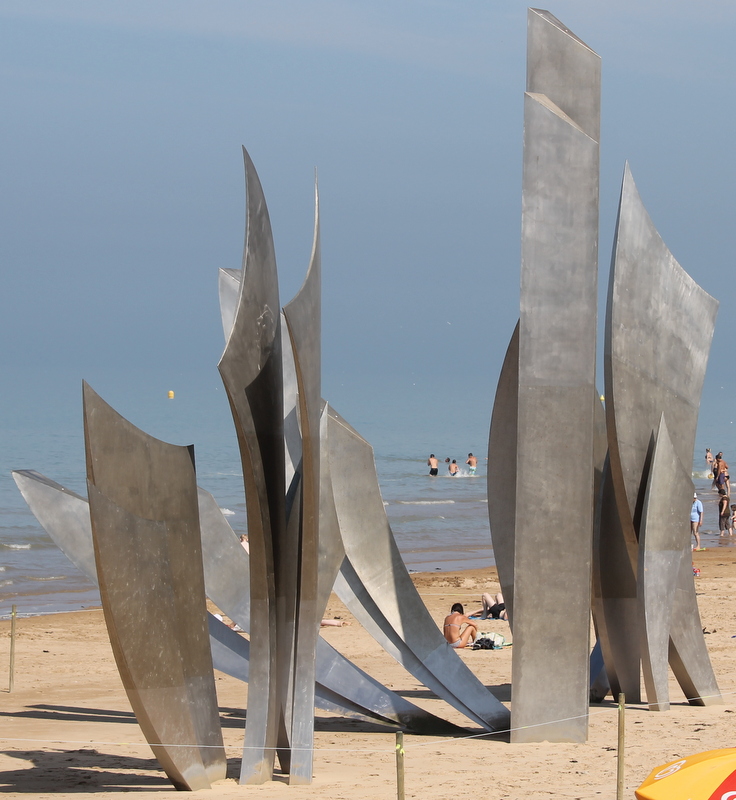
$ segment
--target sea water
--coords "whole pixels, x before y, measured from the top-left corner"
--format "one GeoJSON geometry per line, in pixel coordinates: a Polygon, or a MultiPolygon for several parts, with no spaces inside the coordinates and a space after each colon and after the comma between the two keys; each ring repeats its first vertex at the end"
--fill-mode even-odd
{"type": "MultiPolygon", "coordinates": [[[[493,565],[487,509],[486,462],[489,412],[478,409],[449,422],[428,404],[420,388],[395,386],[391,397],[375,394],[370,381],[336,381],[330,396],[334,406],[373,446],[379,482],[387,515],[408,568],[413,571],[452,570],[493,565]],[[433,450],[440,458],[454,457],[462,467],[458,476],[452,478],[443,462],[439,477],[428,476],[427,457],[433,450]],[[471,476],[465,462],[470,451],[479,456],[478,474],[471,476]]],[[[80,381],[72,376],[46,375],[44,380],[26,375],[12,383],[17,390],[6,397],[0,427],[0,617],[7,617],[14,603],[19,614],[50,613],[100,605],[99,593],[54,544],[27,507],[10,474],[12,469],[33,469],[86,497],[86,481],[80,381]]],[[[236,534],[247,531],[241,463],[229,408],[217,371],[163,377],[147,375],[117,376],[102,374],[89,381],[98,393],[132,423],[159,439],[177,444],[194,444],[198,484],[212,493],[236,534]]]]}
{"type": "MultiPolygon", "coordinates": [[[[373,445],[377,472],[386,512],[404,561],[411,571],[432,571],[487,567],[493,564],[487,501],[487,442],[493,393],[491,386],[475,386],[474,400],[444,404],[431,388],[401,379],[377,382],[360,376],[325,382],[324,393],[337,410],[373,445]],[[426,461],[431,451],[440,459],[440,476],[430,478],[426,461]],[[477,475],[470,475],[465,462],[470,451],[478,457],[477,475]],[[445,458],[457,459],[460,475],[450,478],[445,458]]],[[[14,603],[20,614],[36,614],[79,609],[100,604],[99,592],[62,554],[31,514],[9,473],[13,469],[33,469],[85,496],[86,482],[81,402],[81,379],[68,374],[18,375],[6,397],[0,421],[0,617],[7,617],[14,603]]],[[[198,484],[213,494],[235,533],[246,531],[244,494],[238,448],[229,409],[216,369],[201,372],[154,375],[126,375],[94,374],[91,386],[126,418],[153,436],[175,444],[194,444],[198,484]]],[[[718,537],[717,503],[701,457],[695,457],[693,479],[704,506],[703,546],[732,546],[718,537]]],[[[705,423],[704,430],[714,453],[731,444],[705,423]]]]}

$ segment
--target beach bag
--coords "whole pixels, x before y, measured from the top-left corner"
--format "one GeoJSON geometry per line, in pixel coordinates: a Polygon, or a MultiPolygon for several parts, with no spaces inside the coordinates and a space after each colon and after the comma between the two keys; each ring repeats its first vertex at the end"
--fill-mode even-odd
{"type": "Polygon", "coordinates": [[[476,645],[475,649],[490,649],[488,650],[501,649],[505,644],[505,638],[502,634],[496,633],[481,633],[476,640],[475,645],[476,645]]]}

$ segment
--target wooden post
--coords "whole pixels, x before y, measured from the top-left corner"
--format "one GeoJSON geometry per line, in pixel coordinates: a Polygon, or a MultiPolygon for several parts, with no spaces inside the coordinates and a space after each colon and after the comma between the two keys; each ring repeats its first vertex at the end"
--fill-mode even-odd
{"type": "Polygon", "coordinates": [[[396,759],[397,781],[397,800],[404,800],[405,796],[404,783],[404,758],[403,735],[403,731],[396,731],[396,759]]]}
{"type": "Polygon", "coordinates": [[[625,694],[620,692],[618,700],[618,740],[617,763],[617,791],[616,796],[617,800],[624,800],[624,760],[625,726],[625,694]]]}
{"type": "Polygon", "coordinates": [[[9,684],[9,693],[13,691],[14,687],[14,673],[15,651],[16,627],[16,619],[17,613],[15,604],[13,604],[11,614],[11,626],[10,659],[9,684]]]}

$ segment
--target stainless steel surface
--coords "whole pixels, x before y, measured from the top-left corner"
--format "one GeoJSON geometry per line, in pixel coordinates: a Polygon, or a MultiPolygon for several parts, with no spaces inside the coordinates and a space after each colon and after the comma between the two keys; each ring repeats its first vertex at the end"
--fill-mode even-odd
{"type": "Polygon", "coordinates": [[[324,609],[317,606],[318,582],[320,503],[320,434],[321,390],[321,263],[318,190],[315,184],[315,216],[313,246],[306,278],[298,293],[284,308],[297,380],[297,398],[302,444],[300,525],[293,530],[298,536],[297,562],[298,572],[296,581],[289,582],[290,591],[284,596],[289,609],[295,606],[291,735],[290,784],[306,784],[312,781],[314,717],[315,651],[320,622],[324,609]]]}
{"type": "Polygon", "coordinates": [[[283,378],[279,297],[276,264],[269,216],[260,182],[250,157],[244,147],[246,187],[246,238],[238,303],[223,355],[218,366],[229,399],[239,443],[245,489],[251,565],[251,646],[249,702],[240,782],[256,784],[271,780],[277,742],[280,701],[277,641],[276,554],[285,542],[285,470],[283,428],[283,378]]]}
{"type": "MultiPolygon", "coordinates": [[[[644,208],[627,163],[624,172],[615,238],[607,308],[605,352],[606,406],[609,446],[611,490],[615,500],[618,530],[601,531],[601,547],[607,549],[609,584],[602,592],[608,637],[619,642],[604,649],[604,657],[622,660],[616,651],[628,636],[623,631],[631,604],[632,575],[642,584],[639,564],[653,555],[639,553],[646,493],[650,481],[660,480],[652,473],[653,442],[662,414],[667,422],[672,452],[668,462],[675,460],[681,465],[670,473],[678,488],[659,486],[666,496],[656,500],[662,514],[671,502],[670,516],[684,515],[681,524],[686,525],[688,506],[681,494],[686,491],[688,503],[693,500],[686,488],[687,480],[675,476],[690,473],[700,399],[718,303],[692,280],[669,252],[644,208]],[[626,597],[627,610],[622,609],[622,594],[626,597]]],[[[718,690],[700,628],[690,564],[689,535],[682,537],[668,658],[681,686],[692,703],[701,694],[718,699],[718,690]]],[[[661,626],[650,621],[645,640],[649,648],[657,641],[656,652],[642,653],[646,672],[656,671],[649,676],[650,703],[660,707],[662,694],[655,687],[653,674],[661,675],[661,626]]],[[[643,616],[656,618],[656,610],[644,609],[643,616]]],[[[638,679],[629,668],[628,682],[638,684],[638,679]]],[[[624,690],[621,670],[616,662],[619,683],[624,690]]],[[[633,643],[622,652],[630,655],[633,643]]],[[[662,569],[663,556],[656,556],[662,569]]]]}
{"type": "Polygon", "coordinates": [[[642,668],[648,707],[652,710],[664,711],[669,709],[668,668],[668,649],[674,602],[682,557],[690,545],[689,510],[692,502],[693,486],[692,479],[676,455],[663,414],[654,440],[652,458],[642,510],[639,539],[638,573],[638,596],[642,668]]]}
{"type": "Polygon", "coordinates": [[[682,556],[675,595],[673,614],[673,622],[670,632],[669,659],[670,666],[685,696],[691,705],[715,705],[723,702],[705,643],[696,597],[691,555],[689,551],[682,556]]]}
{"type": "MultiPolygon", "coordinates": [[[[412,704],[379,683],[342,656],[326,641],[320,638],[317,647],[317,683],[315,691],[315,706],[329,712],[391,726],[399,725],[418,733],[453,733],[460,729],[412,704]]],[[[198,487],[198,500],[202,538],[206,593],[223,612],[248,632],[250,623],[248,581],[249,564],[247,555],[212,496],[198,487]]],[[[11,473],[31,510],[49,535],[71,561],[96,585],[97,579],[88,503],[86,499],[34,470],[22,470],[11,473]]],[[[243,681],[248,682],[249,664],[249,641],[208,613],[208,624],[214,668],[243,681]]]]}
{"type": "MultiPolygon", "coordinates": [[[[301,437],[297,415],[297,381],[291,344],[289,336],[282,336],[282,360],[283,374],[285,458],[286,462],[285,484],[287,488],[287,497],[296,470],[302,460],[301,437]]],[[[220,268],[219,273],[219,298],[224,335],[227,342],[234,322],[238,301],[242,276],[242,270],[220,268]]],[[[286,324],[283,312],[280,313],[282,331],[286,330],[286,324]]]]}
{"type": "Polygon", "coordinates": [[[193,453],[192,448],[169,445],[145,434],[114,411],[87,384],[83,385],[84,423],[90,515],[97,572],[105,619],[119,672],[139,724],[155,754],[174,786],[180,789],[203,789],[227,774],[208,637],[193,453]]]}
{"type": "Polygon", "coordinates": [[[87,578],[97,585],[97,576],[88,503],[86,499],[35,470],[18,470],[11,473],[22,495],[32,512],[44,529],[67,557],[87,578]]]}
{"type": "MultiPolygon", "coordinates": [[[[606,673],[597,619],[601,616],[599,576],[595,570],[595,556],[593,560],[591,605],[596,641],[590,660],[590,690],[589,697],[592,702],[601,702],[610,690],[610,682],[606,673]]],[[[594,534],[593,545],[595,550],[600,522],[602,481],[607,458],[607,436],[605,420],[605,412],[602,400],[597,394],[594,400],[594,433],[593,446],[594,490],[593,494],[594,508],[594,534]]]]}
{"type": "Polygon", "coordinates": [[[692,462],[699,404],[718,303],[692,280],[672,256],[653,225],[640,198],[627,163],[624,173],[608,297],[604,362],[606,385],[605,392],[612,479],[627,542],[634,542],[646,485],[644,474],[652,436],[664,412],[676,454],[684,466],[692,462]]]}
{"type": "Polygon", "coordinates": [[[320,524],[317,608],[325,609],[345,556],[345,551],[334,502],[329,453],[330,405],[324,402],[320,419],[320,524]]]}
{"type": "Polygon", "coordinates": [[[498,730],[508,726],[508,711],[478,680],[448,644],[416,591],[396,545],[385,512],[377,479],[371,445],[330,408],[327,440],[335,509],[347,558],[341,570],[343,580],[336,582],[336,591],[359,621],[402,665],[447,702],[487,729],[498,730]]]}
{"type": "Polygon", "coordinates": [[[237,309],[240,290],[240,283],[242,279],[242,270],[220,268],[218,276],[219,302],[221,313],[221,319],[225,340],[227,341],[234,324],[237,309]]]}
{"type": "Polygon", "coordinates": [[[596,332],[600,82],[600,58],[548,12],[528,10],[528,68],[525,100],[522,205],[521,307],[519,333],[518,433],[514,571],[514,640],[512,672],[512,742],[585,741],[587,736],[591,562],[593,518],[593,430],[596,332]],[[555,692],[549,692],[549,675],[555,675],[555,692]]]}
{"type": "Polygon", "coordinates": [[[577,126],[593,140],[600,141],[600,107],[601,77],[599,56],[558,19],[548,11],[529,7],[527,17],[528,27],[527,50],[527,92],[544,94],[577,126]]]}
{"type": "MultiPolygon", "coordinates": [[[[302,440],[299,425],[297,406],[297,377],[290,337],[285,334],[282,338],[282,364],[283,374],[285,467],[286,465],[285,483],[287,494],[287,519],[290,514],[294,499],[299,497],[296,485],[300,480],[300,476],[296,476],[297,470],[301,469],[302,455],[302,440]]],[[[285,317],[282,310],[281,317],[282,332],[287,330],[285,317]]]]}
{"type": "Polygon", "coordinates": [[[610,463],[607,458],[602,478],[600,519],[596,529],[593,551],[594,555],[593,608],[597,634],[599,638],[613,697],[617,697],[623,691],[630,703],[640,703],[640,675],[639,622],[636,571],[638,544],[634,543],[633,552],[629,553],[630,544],[624,538],[610,476],[610,463]]]}
{"type": "Polygon", "coordinates": [[[514,555],[517,478],[516,457],[518,445],[518,433],[519,327],[517,322],[510,341],[498,381],[494,403],[489,437],[487,482],[488,490],[488,509],[493,550],[500,584],[509,618],[509,623],[513,628],[514,571],[514,555]]]}

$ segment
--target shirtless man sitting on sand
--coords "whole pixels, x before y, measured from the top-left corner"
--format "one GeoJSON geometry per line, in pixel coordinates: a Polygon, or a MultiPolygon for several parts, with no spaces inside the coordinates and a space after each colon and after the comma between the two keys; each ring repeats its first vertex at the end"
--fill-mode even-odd
{"type": "Polygon", "coordinates": [[[445,619],[443,629],[444,636],[449,645],[456,649],[465,648],[469,642],[474,642],[477,632],[477,627],[475,622],[464,615],[463,605],[459,603],[455,603],[451,609],[451,613],[445,619]],[[466,625],[465,629],[461,631],[463,625],[466,625]]]}

